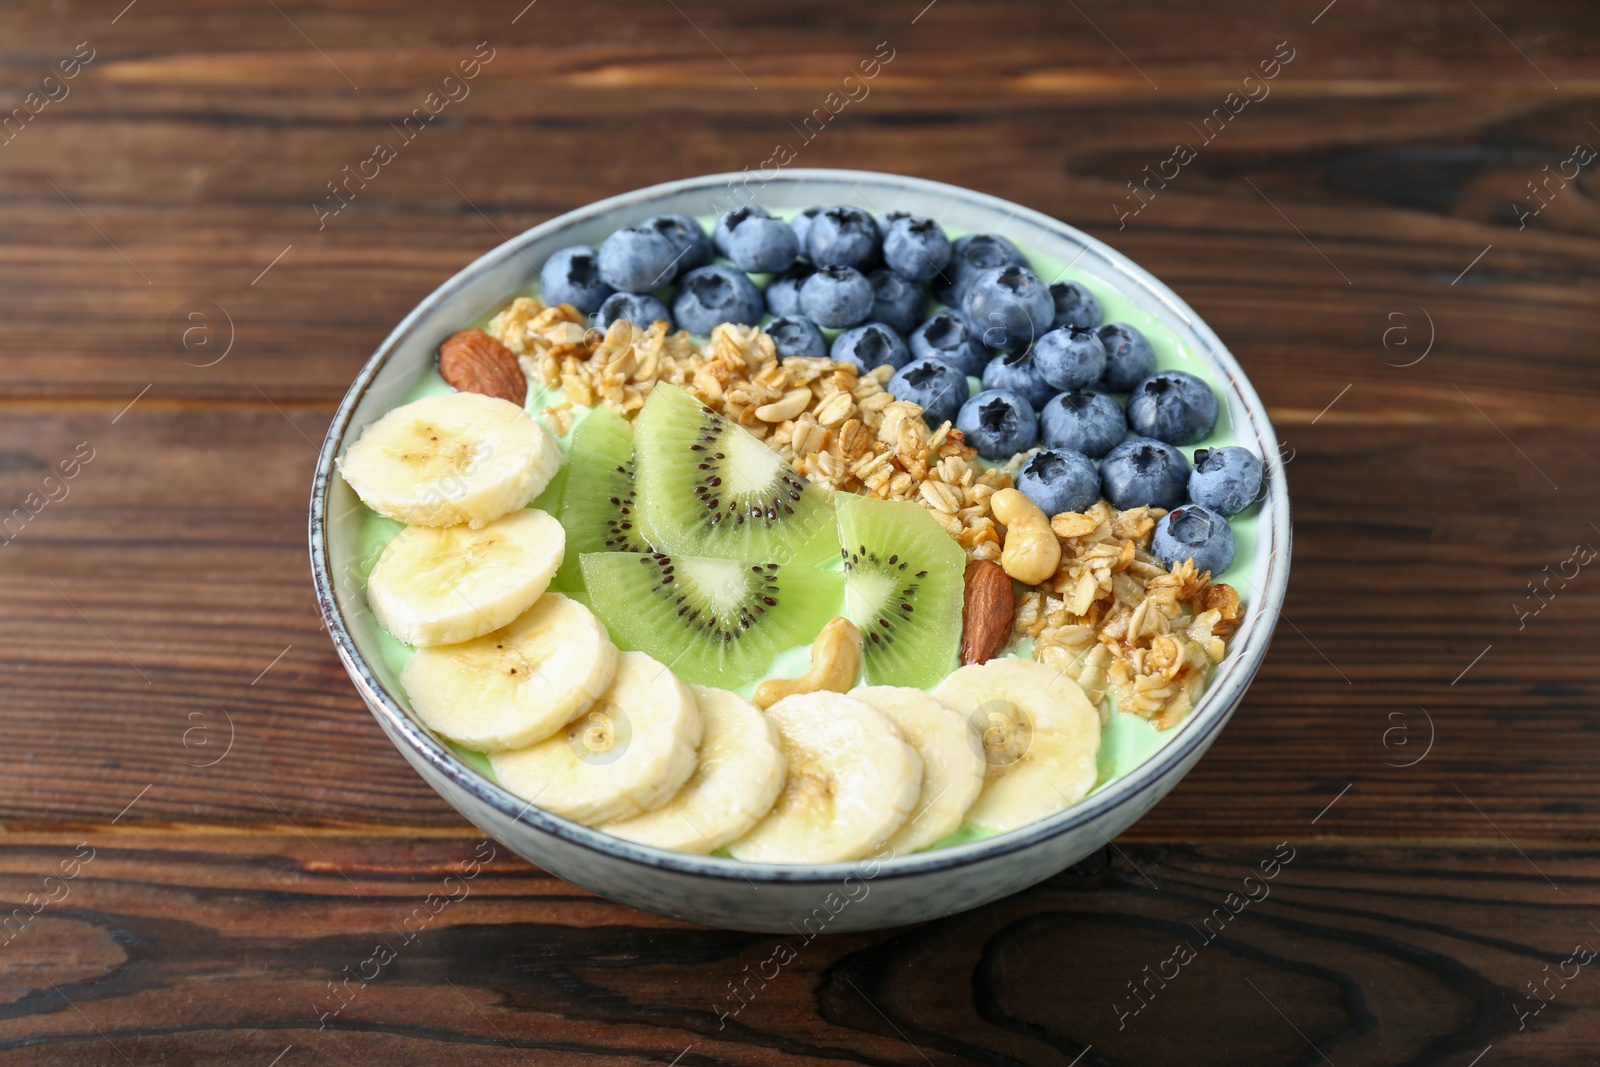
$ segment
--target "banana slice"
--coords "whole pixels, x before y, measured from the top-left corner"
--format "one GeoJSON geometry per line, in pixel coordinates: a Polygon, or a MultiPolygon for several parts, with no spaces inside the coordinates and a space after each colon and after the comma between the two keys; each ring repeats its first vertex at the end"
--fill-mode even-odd
{"type": "Polygon", "coordinates": [[[969,718],[981,736],[988,768],[984,788],[966,815],[966,821],[996,834],[1017,828],[1059,812],[1081,799],[1096,782],[1100,729],[1099,715],[1076,682],[1053,668],[1030,659],[1008,656],[955,670],[933,691],[936,698],[969,718]]]}
{"type": "Polygon", "coordinates": [[[431,729],[473,750],[491,752],[521,748],[550,736],[577,716],[607,691],[617,670],[619,654],[601,623],[581,604],[557,593],[547,593],[529,610],[504,628],[465,643],[418,649],[401,671],[401,681],[419,718],[431,729]]]}
{"type": "Polygon", "coordinates": [[[379,623],[396,639],[415,648],[466,642],[506,625],[529,609],[548,588],[564,557],[565,531],[556,518],[538,509],[523,508],[476,530],[466,526],[442,528],[409,526],[385,547],[368,580],[368,602],[379,623]]]}
{"type": "Polygon", "coordinates": [[[528,504],[548,483],[563,462],[560,447],[547,431],[522,409],[509,401],[474,393],[452,393],[425,398],[395,409],[370,425],[338,461],[342,475],[368,507],[386,517],[413,525],[439,527],[465,523],[478,528],[528,504]]]}
{"type": "Polygon", "coordinates": [[[918,688],[877,686],[855,688],[847,695],[868,704],[890,719],[921,758],[923,771],[920,794],[907,822],[885,843],[898,856],[924,849],[957,831],[967,811],[983,788],[986,766],[978,733],[965,718],[918,688]]]}
{"type": "Polygon", "coordinates": [[[775,727],[756,705],[735,693],[712,687],[692,686],[704,725],[696,770],[668,803],[636,818],[602,825],[601,829],[616,836],[658,848],[705,854],[744,835],[770,811],[785,783],[786,764],[775,727]]]}
{"type": "Polygon", "coordinates": [[[504,788],[551,812],[590,826],[629,819],[662,806],[678,792],[694,771],[703,729],[695,694],[665,666],[641,652],[623,652],[611,688],[585,714],[562,731],[528,748],[490,755],[491,766],[504,788]]]}
{"type": "Polygon", "coordinates": [[[846,861],[869,856],[902,826],[919,796],[922,771],[921,759],[890,720],[865,703],[839,693],[821,691],[785,697],[766,711],[777,727],[789,768],[784,788],[774,808],[750,833],[726,846],[729,854],[742,861],[777,863],[846,861]]]}

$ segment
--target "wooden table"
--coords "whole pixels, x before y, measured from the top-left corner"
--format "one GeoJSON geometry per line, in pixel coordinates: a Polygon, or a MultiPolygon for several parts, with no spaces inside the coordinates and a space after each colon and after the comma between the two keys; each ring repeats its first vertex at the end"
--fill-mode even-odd
{"type": "Polygon", "coordinates": [[[0,17],[7,125],[0,126],[0,514],[12,518],[0,556],[0,896],[13,911],[0,930],[0,1064],[605,1063],[871,1063],[1495,1065],[1594,1063],[1600,1016],[1600,801],[1596,671],[1600,576],[1576,562],[1600,544],[1597,167],[1573,148],[1600,145],[1600,10],[1578,0],[963,4],[486,3],[100,0],[9,5],[0,17]],[[1227,340],[1273,411],[1293,489],[1296,548],[1286,616],[1258,681],[1213,751],[1159,808],[1104,853],[1014,899],[923,927],[815,941],[737,1017],[718,1022],[731,983],[773,950],[769,937],[694,929],[600,900],[499,850],[462,899],[403,941],[397,932],[481,838],[418,780],[369,719],[319,629],[304,547],[310,465],[334,407],[370,351],[418,299],[504,236],[596,198],[674,177],[760,166],[783,141],[799,166],[862,167],[926,176],[1015,199],[1108,239],[1174,286],[1227,340]],[[875,52],[892,56],[863,90],[843,79],[875,52]],[[401,126],[433,93],[456,95],[425,125],[401,126]],[[1269,883],[1245,878],[1278,852],[1293,854],[1269,883]],[[401,941],[393,961],[370,963],[375,944],[401,941]],[[445,83],[477,51],[477,77],[445,83]]]}

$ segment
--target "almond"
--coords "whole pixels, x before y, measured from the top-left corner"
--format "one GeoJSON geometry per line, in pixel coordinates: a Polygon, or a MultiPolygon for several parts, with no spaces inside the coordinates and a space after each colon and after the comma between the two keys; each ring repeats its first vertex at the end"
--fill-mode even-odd
{"type": "Polygon", "coordinates": [[[527,382],[516,356],[502,343],[480,329],[467,329],[454,334],[439,346],[439,373],[447,383],[459,391],[476,393],[507,400],[521,407],[525,404],[527,396],[527,382]]]}
{"type": "Polygon", "coordinates": [[[967,665],[986,663],[1007,643],[1013,629],[1014,599],[1012,581],[1000,565],[988,560],[973,560],[966,567],[961,650],[962,663],[967,665]]]}

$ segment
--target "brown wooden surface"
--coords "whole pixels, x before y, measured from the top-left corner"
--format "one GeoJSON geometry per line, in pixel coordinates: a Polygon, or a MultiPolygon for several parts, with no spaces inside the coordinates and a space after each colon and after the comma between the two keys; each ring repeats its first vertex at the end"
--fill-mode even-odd
{"type": "Polygon", "coordinates": [[[210,0],[9,4],[0,15],[0,103],[13,108],[82,40],[96,57],[0,154],[0,512],[10,512],[85,441],[95,457],[0,553],[0,902],[59,897],[0,943],[0,1063],[207,1063],[678,1063],[1533,1064],[1588,1063],[1600,1030],[1600,979],[1589,964],[1563,985],[1553,977],[1580,942],[1600,947],[1599,577],[1585,568],[1521,625],[1515,612],[1581,541],[1600,548],[1600,181],[1592,164],[1521,231],[1511,204],[1582,141],[1600,147],[1600,10],[1575,0],[1255,3],[616,4],[224,3],[210,0]],[[369,720],[320,631],[305,561],[304,518],[314,449],[351,377],[396,320],[448,275],[507,235],[587,201],[672,177],[758,166],[881,40],[895,59],[794,161],[916,174],[1012,198],[1107,238],[1170,283],[1231,345],[1273,412],[1289,463],[1297,540],[1286,621],[1248,698],[1208,757],[1115,848],[1017,898],[921,928],[818,940],[747,1008],[718,1028],[728,982],[772,952],[773,939],[689,928],[596,899],[504,853],[321,1029],[330,994],[479,841],[414,775],[369,720]],[[311,204],[483,40],[497,50],[465,100],[452,105],[320,232],[311,204]],[[1278,79],[1120,232],[1112,206],[1283,40],[1297,51],[1278,79]],[[1136,1016],[1129,990],[1285,840],[1297,858],[1136,1016]],[[234,343],[220,363],[173,345],[169,321],[204,302],[224,312],[234,343]],[[93,848],[62,896],[42,881],[93,848]]]}

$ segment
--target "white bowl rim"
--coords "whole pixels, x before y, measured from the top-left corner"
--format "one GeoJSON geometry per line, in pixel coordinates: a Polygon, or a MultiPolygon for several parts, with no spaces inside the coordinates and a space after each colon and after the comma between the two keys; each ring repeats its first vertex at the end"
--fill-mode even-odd
{"type": "MultiPolygon", "coordinates": [[[[662,850],[629,842],[534,807],[467,766],[395,702],[357,647],[335,595],[325,532],[332,477],[352,416],[368,387],[404,338],[438,305],[480,273],[550,233],[615,211],[645,208],[656,199],[680,193],[724,189],[749,180],[750,174],[729,172],[660,183],[601,200],[558,216],[507,240],[473,261],[423,299],[394,329],[365,364],[335,414],[317,459],[309,517],[309,543],[315,591],[325,624],[339,656],[368,707],[438,773],[508,819],[601,854],[665,871],[731,881],[813,884],[837,883],[872,862],[881,865],[873,880],[901,878],[967,866],[1023,851],[1095,821],[1163,783],[1169,771],[1209,744],[1239,702],[1263,660],[1286,594],[1291,544],[1291,525],[1286,476],[1276,450],[1261,449],[1273,509],[1256,551],[1268,553],[1265,581],[1200,700],[1175,738],[1117,781],[1057,814],[1009,832],[937,850],[887,858],[816,864],[766,864],[662,850]]],[[[885,172],[820,168],[783,169],[761,186],[830,180],[904,187],[968,202],[1062,234],[1086,246],[1183,322],[1206,347],[1201,354],[1241,398],[1258,442],[1277,442],[1266,409],[1236,360],[1206,323],[1165,284],[1109,245],[1061,221],[997,197],[945,183],[885,172]]]]}

